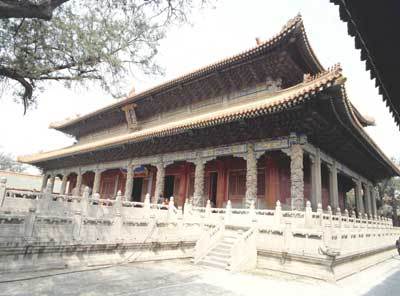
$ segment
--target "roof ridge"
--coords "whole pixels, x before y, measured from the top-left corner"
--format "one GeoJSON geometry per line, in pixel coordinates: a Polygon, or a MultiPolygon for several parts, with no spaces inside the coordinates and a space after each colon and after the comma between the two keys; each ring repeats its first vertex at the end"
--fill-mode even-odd
{"type": "Polygon", "coordinates": [[[240,52],[218,60],[217,61],[204,66],[195,68],[188,72],[149,88],[130,96],[123,97],[117,101],[96,110],[80,116],[79,115],[71,116],[63,120],[50,123],[48,128],[60,128],[69,123],[72,123],[101,110],[116,106],[124,102],[128,103],[136,98],[138,98],[152,92],[177,82],[184,79],[190,79],[194,75],[198,75],[207,71],[209,71],[225,64],[236,60],[244,55],[248,55],[255,51],[260,50],[262,48],[271,46],[291,31],[297,26],[303,26],[303,21],[300,13],[288,20],[278,33],[257,45],[241,51],[240,52]]]}

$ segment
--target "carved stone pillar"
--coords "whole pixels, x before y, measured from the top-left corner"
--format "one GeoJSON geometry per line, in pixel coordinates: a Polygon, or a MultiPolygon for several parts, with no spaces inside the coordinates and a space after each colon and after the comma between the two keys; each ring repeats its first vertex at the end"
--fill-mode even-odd
{"type": "Polygon", "coordinates": [[[255,205],[257,198],[257,161],[256,156],[254,150],[254,145],[249,143],[248,148],[247,156],[246,171],[246,185],[245,204],[245,208],[249,208],[253,201],[255,205]]]}
{"type": "Polygon", "coordinates": [[[328,165],[329,173],[329,195],[331,208],[335,210],[339,207],[338,187],[338,181],[337,176],[338,172],[337,171],[336,163],[334,160],[332,165],[328,165]]]}
{"type": "Polygon", "coordinates": [[[48,177],[47,173],[44,173],[42,180],[41,191],[42,193],[45,192],[47,185],[48,177]]]}
{"type": "Polygon", "coordinates": [[[48,179],[45,191],[43,191],[47,194],[52,194],[53,192],[55,178],[54,176],[50,176],[50,178],[48,178],[48,179]]]}
{"type": "Polygon", "coordinates": [[[50,192],[48,193],[53,193],[54,191],[55,177],[53,174],[49,179],[48,184],[50,184],[52,185],[48,188],[50,188],[50,192]]]}
{"type": "Polygon", "coordinates": [[[362,197],[362,185],[360,180],[356,179],[354,179],[355,187],[355,192],[356,208],[359,218],[361,214],[364,214],[364,207],[362,197]]]}
{"type": "Polygon", "coordinates": [[[292,144],[290,151],[291,165],[290,163],[291,181],[291,203],[292,209],[304,209],[304,183],[303,160],[303,150],[300,144],[292,144]]]}
{"type": "Polygon", "coordinates": [[[101,176],[102,170],[98,169],[96,169],[95,172],[93,187],[92,194],[99,193],[100,191],[101,176]]]}
{"type": "Polygon", "coordinates": [[[318,204],[322,204],[322,190],[321,169],[321,163],[320,154],[318,150],[316,154],[317,155],[310,155],[311,167],[311,204],[313,211],[316,211],[318,207],[318,204]]]}
{"type": "Polygon", "coordinates": [[[164,190],[164,184],[165,170],[164,163],[159,163],[155,166],[157,167],[157,171],[155,188],[155,192],[152,203],[157,203],[158,200],[160,196],[163,196],[164,190]]]}
{"type": "Polygon", "coordinates": [[[194,188],[193,205],[196,206],[203,206],[204,202],[204,171],[205,165],[204,160],[199,157],[196,159],[195,168],[194,188]]]}
{"type": "Polygon", "coordinates": [[[367,213],[370,217],[372,214],[372,210],[371,195],[370,188],[369,184],[364,184],[363,188],[365,200],[365,213],[367,213]]]}
{"type": "Polygon", "coordinates": [[[376,202],[377,192],[375,188],[371,186],[371,197],[372,209],[372,213],[375,218],[378,215],[377,210],[377,206],[376,202]]]}
{"type": "Polygon", "coordinates": [[[81,195],[81,191],[80,191],[82,183],[82,173],[80,172],[77,173],[77,178],[75,190],[75,194],[76,196],[80,196],[81,195]]]}
{"type": "Polygon", "coordinates": [[[127,170],[127,176],[125,188],[125,199],[126,201],[131,200],[132,196],[133,185],[134,179],[133,181],[134,173],[134,167],[133,167],[130,165],[128,165],[127,170]]]}
{"type": "Polygon", "coordinates": [[[62,178],[62,181],[60,189],[60,193],[61,195],[65,195],[67,182],[68,175],[69,174],[65,173],[62,178]]]}

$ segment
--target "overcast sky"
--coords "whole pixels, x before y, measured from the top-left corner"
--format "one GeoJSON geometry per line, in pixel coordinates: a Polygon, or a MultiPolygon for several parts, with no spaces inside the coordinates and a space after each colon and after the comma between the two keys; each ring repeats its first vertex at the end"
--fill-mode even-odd
{"type": "MultiPolygon", "coordinates": [[[[159,51],[158,62],[165,70],[166,75],[161,77],[147,77],[136,73],[126,77],[127,90],[134,84],[137,93],[159,83],[247,49],[255,45],[255,38],[268,39],[279,32],[281,28],[288,20],[301,12],[310,44],[325,69],[340,61],[347,79],[346,85],[349,98],[362,114],[374,117],[376,121],[376,126],[366,128],[367,132],[388,156],[399,157],[398,146],[400,142],[400,133],[375,86],[375,81],[370,80],[370,73],[365,71],[365,63],[360,61],[360,52],[355,49],[353,38],[347,34],[347,25],[339,19],[338,7],[325,0],[248,0],[244,1],[232,0],[219,0],[214,9],[208,9],[196,14],[192,19],[192,25],[172,29],[162,43],[159,51]]],[[[23,115],[22,105],[14,103],[11,97],[1,97],[0,120],[0,149],[15,155],[21,155],[60,148],[71,144],[73,139],[59,132],[48,129],[49,122],[58,121],[76,114],[84,114],[115,101],[112,97],[94,88],[71,90],[66,89],[58,84],[52,84],[40,95],[37,108],[29,111],[27,115],[23,115]]]]}

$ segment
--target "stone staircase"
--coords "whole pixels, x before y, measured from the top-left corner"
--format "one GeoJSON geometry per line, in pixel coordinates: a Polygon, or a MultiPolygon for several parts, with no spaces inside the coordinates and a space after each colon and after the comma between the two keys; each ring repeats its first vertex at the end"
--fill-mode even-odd
{"type": "Polygon", "coordinates": [[[202,258],[198,264],[216,268],[225,269],[229,269],[229,265],[231,253],[231,250],[235,242],[239,239],[242,234],[242,231],[229,230],[225,230],[222,239],[218,242],[216,246],[210,250],[206,256],[202,258]]]}

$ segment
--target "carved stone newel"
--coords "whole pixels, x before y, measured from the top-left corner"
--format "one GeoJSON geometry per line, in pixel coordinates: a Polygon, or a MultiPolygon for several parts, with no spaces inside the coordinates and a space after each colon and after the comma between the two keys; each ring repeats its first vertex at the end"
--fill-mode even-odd
{"type": "Polygon", "coordinates": [[[257,161],[256,156],[254,151],[254,147],[253,143],[248,145],[247,160],[246,182],[246,187],[245,204],[246,208],[249,208],[252,202],[254,203],[256,202],[257,192],[257,161]]]}
{"type": "Polygon", "coordinates": [[[304,183],[303,160],[303,150],[301,144],[293,144],[290,151],[291,163],[290,167],[291,171],[291,203],[292,209],[296,209],[300,210],[304,208],[304,183]]]}

